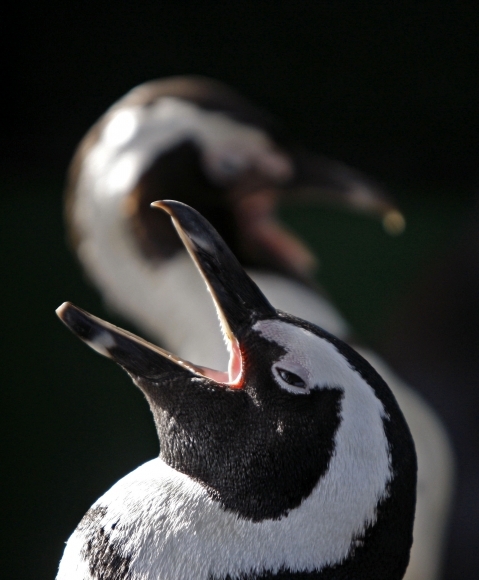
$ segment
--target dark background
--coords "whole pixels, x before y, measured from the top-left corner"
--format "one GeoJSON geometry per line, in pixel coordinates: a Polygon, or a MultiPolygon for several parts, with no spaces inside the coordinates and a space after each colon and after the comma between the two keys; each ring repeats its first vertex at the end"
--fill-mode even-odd
{"type": "Polygon", "coordinates": [[[4,444],[3,479],[6,483],[2,577],[23,580],[54,577],[63,544],[90,504],[118,478],[157,452],[157,441],[145,402],[122,372],[81,345],[57,321],[53,310],[66,299],[115,321],[83,278],[63,239],[61,197],[66,167],[79,139],[106,108],[134,85],[153,78],[177,74],[202,74],[223,80],[276,115],[306,145],[362,169],[390,187],[406,215],[409,225],[401,238],[389,238],[373,220],[327,209],[290,211],[284,218],[303,234],[323,259],[319,278],[362,337],[379,350],[394,337],[394,322],[414,295],[417,280],[457,248],[473,212],[478,182],[479,8],[443,2],[397,2],[386,5],[363,2],[146,2],[71,2],[51,1],[22,4],[7,31],[13,43],[5,56],[12,76],[3,87],[8,100],[2,133],[1,174],[2,303],[4,444]]]}

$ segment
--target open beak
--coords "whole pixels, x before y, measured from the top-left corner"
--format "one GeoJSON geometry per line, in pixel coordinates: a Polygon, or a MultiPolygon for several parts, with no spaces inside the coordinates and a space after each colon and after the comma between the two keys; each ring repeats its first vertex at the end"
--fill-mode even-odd
{"type": "Polygon", "coordinates": [[[301,150],[293,150],[287,153],[292,166],[291,176],[283,182],[268,181],[263,174],[251,174],[237,183],[229,193],[229,200],[236,218],[243,254],[257,263],[263,263],[281,272],[292,274],[306,281],[313,278],[318,265],[318,259],[301,238],[287,228],[277,215],[278,208],[282,206],[313,206],[336,205],[352,211],[359,212],[381,220],[384,228],[391,235],[401,234],[405,227],[405,220],[391,196],[381,186],[358,171],[342,163],[320,155],[301,150]]]}
{"type": "Polygon", "coordinates": [[[161,201],[151,204],[169,213],[185,246],[198,268],[213,298],[230,354],[228,373],[205,368],[184,360],[137,336],[100,319],[67,302],[57,309],[57,314],[70,330],[100,354],[113,359],[135,378],[155,380],[168,373],[182,373],[191,377],[200,375],[235,388],[241,387],[242,371],[241,337],[243,332],[251,328],[257,319],[276,316],[276,311],[269,303],[256,285],[250,278],[214,228],[197,211],[186,205],[175,201],[161,201]]]}
{"type": "Polygon", "coordinates": [[[382,222],[385,229],[389,234],[394,235],[401,234],[406,225],[404,217],[391,197],[381,186],[360,172],[338,161],[330,159],[324,156],[303,151],[299,151],[292,154],[295,168],[295,175],[282,202],[294,202],[303,201],[309,203],[328,203],[341,205],[352,210],[378,217],[382,222]]]}

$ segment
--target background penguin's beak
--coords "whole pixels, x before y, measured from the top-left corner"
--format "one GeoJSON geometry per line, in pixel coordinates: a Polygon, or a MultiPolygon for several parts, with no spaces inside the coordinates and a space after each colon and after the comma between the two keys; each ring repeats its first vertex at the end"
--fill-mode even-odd
{"type": "Polygon", "coordinates": [[[282,197],[282,202],[301,202],[322,204],[327,203],[339,205],[352,210],[379,217],[388,233],[393,235],[402,233],[405,226],[405,219],[392,198],[381,186],[358,171],[338,161],[316,154],[305,151],[300,151],[292,154],[295,170],[295,175],[288,187],[288,194],[282,197]]]}

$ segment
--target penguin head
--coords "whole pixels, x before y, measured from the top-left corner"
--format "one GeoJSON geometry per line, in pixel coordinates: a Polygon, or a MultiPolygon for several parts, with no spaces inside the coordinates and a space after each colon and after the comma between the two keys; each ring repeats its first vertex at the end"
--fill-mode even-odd
{"type": "Polygon", "coordinates": [[[73,242],[88,270],[94,270],[98,258],[91,248],[111,223],[119,224],[135,249],[144,259],[156,262],[170,258],[182,248],[165,215],[150,211],[150,204],[160,197],[178,200],[193,206],[215,226],[243,264],[270,268],[300,278],[308,278],[315,268],[315,258],[305,245],[285,229],[275,215],[279,203],[332,201],[385,217],[389,224],[401,219],[392,202],[381,188],[356,171],[341,163],[307,151],[293,143],[269,114],[251,103],[222,83],[201,77],[176,77],[146,83],[134,89],[112,106],[87,134],[79,146],[71,165],[68,183],[68,219],[73,242]]]}
{"type": "Polygon", "coordinates": [[[405,571],[412,539],[416,470],[414,446],[406,423],[390,390],[370,365],[351,348],[315,325],[276,310],[251,280],[217,232],[197,211],[179,202],[165,201],[153,204],[169,213],[182,241],[200,271],[213,298],[231,356],[227,373],[209,369],[181,359],[66,302],[56,311],[64,323],[85,342],[123,367],[147,398],[154,417],[160,441],[160,457],[165,463],[201,484],[213,500],[242,519],[257,523],[279,519],[292,522],[308,513],[331,537],[333,554],[368,561],[370,545],[396,570],[405,571]]]}

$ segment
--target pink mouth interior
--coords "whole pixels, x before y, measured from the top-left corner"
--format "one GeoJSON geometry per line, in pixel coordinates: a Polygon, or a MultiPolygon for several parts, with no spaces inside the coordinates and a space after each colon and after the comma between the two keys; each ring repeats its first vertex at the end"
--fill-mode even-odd
{"type": "Polygon", "coordinates": [[[241,388],[242,370],[242,358],[240,348],[237,342],[233,341],[230,345],[230,357],[227,372],[219,371],[205,367],[200,367],[203,375],[217,382],[226,384],[232,388],[241,388]]]}

